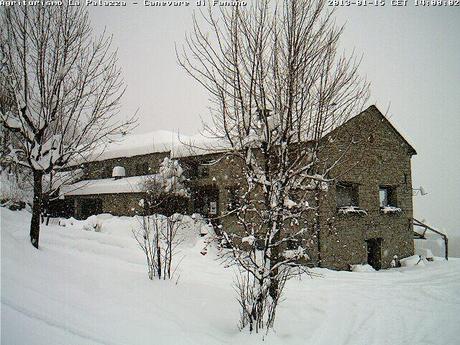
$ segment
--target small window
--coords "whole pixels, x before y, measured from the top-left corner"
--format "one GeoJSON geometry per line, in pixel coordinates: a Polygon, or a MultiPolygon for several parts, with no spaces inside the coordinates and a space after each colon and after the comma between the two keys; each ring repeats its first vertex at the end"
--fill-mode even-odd
{"type": "Polygon", "coordinates": [[[199,164],[197,168],[197,177],[201,178],[204,177],[208,177],[209,175],[209,169],[208,165],[199,164]]]}
{"type": "Polygon", "coordinates": [[[356,184],[343,182],[339,182],[336,186],[336,198],[338,208],[350,206],[355,206],[355,207],[359,206],[358,199],[358,185],[356,184]]]}
{"type": "Polygon", "coordinates": [[[299,247],[301,242],[297,239],[291,238],[286,241],[286,246],[287,250],[297,250],[299,247]]]}
{"type": "Polygon", "coordinates": [[[209,214],[212,215],[216,215],[217,213],[217,202],[215,201],[210,201],[209,204],[209,214]]]}
{"type": "Polygon", "coordinates": [[[196,178],[197,176],[197,169],[198,165],[195,161],[187,160],[181,160],[180,163],[183,169],[183,176],[188,179],[196,178]]]}
{"type": "Polygon", "coordinates": [[[386,207],[396,207],[397,205],[396,195],[396,191],[394,187],[383,186],[379,186],[379,196],[380,206],[381,208],[386,207]]]}
{"type": "Polygon", "coordinates": [[[145,163],[140,163],[136,164],[136,174],[137,176],[146,175],[149,173],[149,166],[148,162],[143,162],[145,163]]]}

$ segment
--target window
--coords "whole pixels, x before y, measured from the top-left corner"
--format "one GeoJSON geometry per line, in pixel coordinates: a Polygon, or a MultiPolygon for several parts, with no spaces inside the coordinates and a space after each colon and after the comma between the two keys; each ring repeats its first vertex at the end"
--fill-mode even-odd
{"type": "Polygon", "coordinates": [[[198,165],[195,161],[184,159],[185,160],[181,160],[180,163],[183,169],[183,176],[188,179],[196,178],[197,176],[197,169],[198,165]]]}
{"type": "Polygon", "coordinates": [[[358,185],[356,184],[344,182],[339,182],[336,186],[336,198],[338,208],[350,206],[358,207],[358,185]]]}
{"type": "Polygon", "coordinates": [[[138,176],[143,175],[147,175],[149,172],[149,166],[148,162],[143,162],[145,163],[140,163],[136,164],[136,175],[138,176]]]}
{"type": "Polygon", "coordinates": [[[180,161],[184,169],[184,174],[187,178],[191,179],[196,178],[202,178],[209,177],[209,166],[210,162],[202,159],[195,159],[191,160],[185,161],[180,161]]]}
{"type": "Polygon", "coordinates": [[[209,214],[212,215],[216,215],[217,213],[217,202],[215,201],[210,201],[209,204],[209,214]]]}
{"type": "Polygon", "coordinates": [[[208,177],[209,175],[209,169],[208,165],[199,164],[197,168],[197,177],[201,178],[204,177],[208,177]]]}
{"type": "Polygon", "coordinates": [[[302,242],[297,239],[292,238],[287,240],[286,245],[287,250],[297,250],[302,242]]]}
{"type": "Polygon", "coordinates": [[[381,208],[388,207],[395,207],[397,206],[396,197],[396,191],[394,187],[384,186],[380,186],[379,189],[379,196],[380,206],[381,208]]]}
{"type": "Polygon", "coordinates": [[[206,217],[217,215],[219,211],[218,208],[219,194],[219,190],[216,188],[208,188],[204,187],[196,189],[193,193],[193,204],[194,212],[199,213],[206,217]]]}

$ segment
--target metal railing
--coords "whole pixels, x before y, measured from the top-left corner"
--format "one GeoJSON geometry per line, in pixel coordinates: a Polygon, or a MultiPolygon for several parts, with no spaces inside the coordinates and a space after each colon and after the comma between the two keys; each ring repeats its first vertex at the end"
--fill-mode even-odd
{"type": "Polygon", "coordinates": [[[412,218],[412,223],[414,227],[416,227],[423,228],[423,232],[421,233],[414,231],[414,237],[417,239],[426,239],[425,235],[427,231],[430,231],[435,233],[442,237],[444,241],[445,245],[445,259],[448,260],[448,239],[447,235],[433,228],[414,218],[412,218]]]}

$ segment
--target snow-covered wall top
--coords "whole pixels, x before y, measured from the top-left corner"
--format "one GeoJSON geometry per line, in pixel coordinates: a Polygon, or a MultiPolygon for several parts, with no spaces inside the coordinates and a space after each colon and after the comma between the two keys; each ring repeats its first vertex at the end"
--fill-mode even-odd
{"type": "Polygon", "coordinates": [[[62,194],[67,196],[74,195],[86,195],[120,193],[132,193],[141,192],[145,181],[150,178],[154,178],[155,175],[148,175],[146,176],[139,176],[127,177],[119,179],[110,178],[104,179],[85,180],[69,185],[64,185],[62,188],[62,194]]]}

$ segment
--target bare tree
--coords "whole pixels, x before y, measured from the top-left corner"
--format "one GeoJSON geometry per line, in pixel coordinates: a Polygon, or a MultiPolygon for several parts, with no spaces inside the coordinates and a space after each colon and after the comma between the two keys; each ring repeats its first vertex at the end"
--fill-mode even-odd
{"type": "Polygon", "coordinates": [[[112,38],[105,33],[94,39],[87,11],[82,7],[65,4],[61,6],[40,5],[34,6],[12,6],[4,8],[0,17],[0,52],[2,87],[13,105],[11,109],[6,111],[0,105],[0,120],[5,127],[20,138],[20,144],[15,151],[22,154],[15,157],[20,164],[32,169],[34,190],[33,209],[30,231],[31,242],[37,249],[39,245],[40,217],[42,202],[42,183],[43,175],[58,170],[74,160],[83,159],[98,145],[106,141],[108,137],[133,124],[133,117],[123,123],[115,120],[119,107],[119,101],[124,92],[124,87],[120,69],[117,66],[117,53],[111,50],[112,38]]]}
{"type": "Polygon", "coordinates": [[[142,185],[142,189],[145,195],[145,199],[140,199],[140,205],[144,208],[144,212],[140,226],[133,229],[133,235],[146,257],[148,272],[148,277],[152,280],[155,276],[159,279],[171,279],[174,273],[173,262],[178,252],[178,246],[184,241],[177,234],[182,216],[177,213],[164,215],[158,214],[158,210],[165,210],[169,208],[168,212],[172,212],[170,201],[175,200],[183,201],[190,196],[184,183],[185,179],[182,168],[179,161],[165,157],[160,165],[158,173],[152,175],[146,176],[142,185]]]}
{"type": "Polygon", "coordinates": [[[332,11],[325,10],[326,0],[282,0],[278,1],[258,0],[248,7],[223,8],[216,14],[211,7],[200,17],[194,17],[193,31],[187,35],[184,48],[177,52],[180,65],[209,92],[211,100],[211,123],[205,126],[206,133],[226,142],[227,152],[242,168],[245,177],[240,183],[236,206],[229,212],[229,216],[236,217],[240,229],[238,233],[224,233],[232,258],[243,270],[237,284],[242,308],[242,322],[255,331],[273,326],[275,311],[285,282],[292,274],[292,267],[299,268],[298,261],[306,255],[302,246],[286,255],[285,248],[288,243],[319,236],[319,206],[322,194],[327,193],[330,169],[341,161],[327,162],[321,154],[324,143],[323,137],[360,110],[368,97],[368,83],[358,75],[359,59],[338,54],[338,41],[343,29],[334,24],[332,11]]]}
{"type": "Polygon", "coordinates": [[[151,281],[155,277],[161,280],[172,279],[176,268],[178,267],[172,265],[176,261],[179,247],[183,240],[178,234],[178,232],[181,216],[177,214],[168,217],[157,214],[148,216],[144,216],[140,227],[133,229],[133,235],[145,255],[147,263],[148,276],[151,281]]]}

